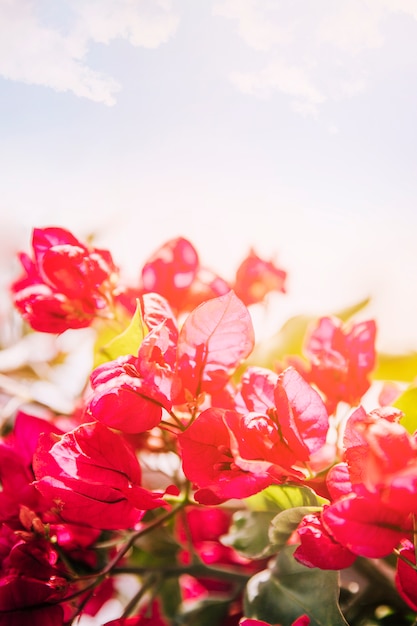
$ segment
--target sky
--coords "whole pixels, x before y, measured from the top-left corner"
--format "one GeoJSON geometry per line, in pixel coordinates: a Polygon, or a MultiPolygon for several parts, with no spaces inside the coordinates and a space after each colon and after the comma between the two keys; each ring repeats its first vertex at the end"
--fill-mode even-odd
{"type": "Polygon", "coordinates": [[[265,323],[267,329],[276,330],[288,316],[299,313],[328,314],[370,295],[372,300],[366,315],[378,318],[380,348],[395,351],[417,348],[415,321],[417,310],[417,123],[417,3],[411,0],[103,0],[0,0],[0,258],[5,269],[15,249],[29,248],[31,228],[54,225],[71,229],[80,239],[93,233],[97,245],[110,247],[116,261],[132,278],[152,251],[171,237],[183,236],[192,240],[205,264],[229,277],[252,245],[261,256],[274,259],[288,271],[288,294],[273,301],[276,308],[265,323]]]}

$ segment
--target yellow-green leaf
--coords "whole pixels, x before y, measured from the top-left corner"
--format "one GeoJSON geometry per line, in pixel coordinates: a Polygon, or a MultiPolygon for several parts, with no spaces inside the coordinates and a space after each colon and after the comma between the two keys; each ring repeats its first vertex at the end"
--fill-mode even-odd
{"type": "Polygon", "coordinates": [[[413,386],[404,391],[395,402],[394,406],[402,411],[405,415],[401,418],[400,422],[411,435],[417,430],[417,387],[413,386]]]}
{"type": "Polygon", "coordinates": [[[111,328],[104,329],[96,342],[94,360],[94,367],[122,356],[131,354],[136,355],[142,342],[148,331],[142,317],[141,309],[139,300],[137,300],[136,310],[128,326],[123,332],[116,335],[112,334],[111,328]]]}
{"type": "Polygon", "coordinates": [[[417,376],[417,352],[409,352],[411,353],[395,355],[381,353],[378,355],[376,368],[372,375],[373,380],[387,380],[407,382],[412,382],[417,376]]]}

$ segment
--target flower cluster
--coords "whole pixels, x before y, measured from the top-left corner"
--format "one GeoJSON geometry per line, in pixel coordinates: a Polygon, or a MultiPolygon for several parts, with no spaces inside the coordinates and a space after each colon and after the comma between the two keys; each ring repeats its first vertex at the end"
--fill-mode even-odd
{"type": "MultiPolygon", "coordinates": [[[[57,334],[88,327],[94,332],[94,365],[71,415],[62,416],[52,409],[27,401],[4,420],[0,448],[0,624],[62,626],[76,623],[84,615],[105,615],[108,599],[118,599],[121,608],[118,619],[105,618],[107,626],[171,626],[205,624],[224,626],[300,626],[357,624],[357,605],[366,601],[339,582],[338,569],[379,588],[366,606],[375,621],[384,602],[399,621],[409,619],[417,609],[415,539],[417,508],[417,444],[412,416],[384,401],[388,394],[380,393],[372,410],[365,408],[366,395],[376,381],[376,323],[372,320],[350,321],[351,311],[340,317],[327,316],[303,325],[300,353],[280,355],[257,349],[250,308],[275,292],[285,293],[286,272],[251,250],[230,281],[203,266],[192,243],[180,237],[162,245],[142,266],[137,285],[125,285],[110,253],[82,242],[60,227],[33,230],[33,256],[19,255],[25,273],[11,285],[11,295],[26,324],[24,331],[57,334]],[[374,563],[378,559],[389,573],[386,577],[374,563]]],[[[397,381],[389,400],[405,401],[397,381]]]]}

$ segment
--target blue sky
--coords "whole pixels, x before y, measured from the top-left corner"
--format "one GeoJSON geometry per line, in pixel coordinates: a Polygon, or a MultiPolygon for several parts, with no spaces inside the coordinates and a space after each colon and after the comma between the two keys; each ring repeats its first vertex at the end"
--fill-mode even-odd
{"type": "Polygon", "coordinates": [[[80,237],[96,231],[98,243],[110,246],[117,261],[133,272],[153,249],[168,238],[183,234],[195,243],[204,262],[230,273],[251,244],[265,256],[276,256],[290,273],[289,296],[280,300],[278,318],[308,309],[323,314],[370,294],[374,296],[373,312],[379,317],[381,345],[417,346],[417,334],[413,329],[417,306],[416,253],[417,143],[417,5],[414,0],[166,0],[3,0],[0,4],[0,198],[4,240],[13,231],[19,244],[28,245],[31,227],[55,224],[72,229],[80,237]]]}

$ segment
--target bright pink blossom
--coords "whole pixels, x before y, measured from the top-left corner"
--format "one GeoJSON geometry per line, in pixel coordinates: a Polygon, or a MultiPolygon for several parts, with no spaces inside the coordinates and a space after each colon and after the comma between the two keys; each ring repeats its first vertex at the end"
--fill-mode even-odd
{"type": "Polygon", "coordinates": [[[132,528],[141,520],[146,510],[165,505],[160,496],[141,487],[141,469],[133,451],[122,437],[99,422],[84,424],[61,436],[42,436],[34,458],[34,469],[37,480],[36,485],[37,489],[56,506],[62,520],[99,529],[110,529],[132,528]]]}
{"type": "Polygon", "coordinates": [[[346,447],[345,456],[349,469],[349,473],[353,488],[356,493],[365,497],[369,494],[378,496],[382,505],[395,509],[405,515],[412,512],[417,515],[417,442],[398,421],[402,413],[393,407],[385,407],[367,414],[360,406],[351,416],[347,422],[344,443],[346,447]]]}
{"type": "Polygon", "coordinates": [[[106,363],[95,369],[91,375],[90,379],[92,391],[86,410],[94,419],[112,428],[118,429],[127,433],[139,433],[144,432],[158,425],[161,420],[163,408],[170,409],[171,404],[169,400],[158,388],[153,382],[147,382],[140,374],[140,361],[135,356],[125,356],[106,363]]]}
{"type": "Polygon", "coordinates": [[[412,529],[410,516],[382,504],[377,496],[361,497],[352,494],[349,496],[345,496],[324,508],[322,515],[323,524],[327,530],[336,541],[347,548],[356,555],[373,558],[380,558],[388,555],[398,546],[402,539],[409,537],[412,529]]]}
{"type": "Polygon", "coordinates": [[[416,566],[416,555],[414,545],[409,541],[405,540],[399,551],[400,556],[397,562],[397,567],[395,581],[396,586],[399,593],[412,610],[417,611],[417,571],[412,565],[416,566]]]}
{"type": "Polygon", "coordinates": [[[261,302],[267,293],[273,291],[285,292],[286,272],[279,268],[271,261],[262,260],[252,249],[237,269],[235,280],[231,282],[226,281],[211,270],[201,265],[196,249],[189,240],[179,237],[168,241],[153,253],[143,266],[141,277],[141,292],[156,292],[164,296],[175,310],[183,312],[192,310],[204,301],[223,295],[233,288],[245,305],[261,302]]]}
{"type": "Polygon", "coordinates": [[[182,391],[174,401],[181,404],[186,398],[196,398],[203,392],[212,393],[224,388],[237,367],[252,351],[254,344],[254,331],[250,315],[246,307],[232,290],[225,295],[206,301],[193,310],[186,319],[179,333],[177,353],[177,376],[181,383],[182,391]]]}
{"type": "Polygon", "coordinates": [[[311,363],[310,381],[317,385],[326,397],[329,412],[333,412],[338,402],[343,401],[352,405],[357,404],[370,385],[369,376],[375,365],[375,346],[376,326],[373,320],[358,323],[345,328],[337,318],[323,317],[308,338],[305,348],[305,352],[311,363]]]}
{"type": "Polygon", "coordinates": [[[34,229],[32,239],[33,259],[23,252],[19,257],[24,269],[24,275],[13,283],[11,288],[15,305],[24,318],[35,330],[52,333],[60,333],[70,328],[80,328],[89,326],[98,314],[107,314],[111,303],[117,274],[117,270],[109,252],[88,246],[82,243],[66,230],[54,227],[42,229],[34,229]]]}
{"type": "Polygon", "coordinates": [[[237,269],[235,282],[233,288],[240,299],[247,305],[262,302],[269,292],[276,291],[285,293],[286,272],[278,267],[271,261],[262,260],[252,249],[237,269]]]}
{"type": "Polygon", "coordinates": [[[347,548],[335,541],[323,525],[319,515],[315,514],[309,514],[304,517],[297,530],[301,543],[294,553],[296,560],[309,567],[317,567],[321,569],[333,569],[338,570],[351,566],[356,559],[356,555],[347,548]]]}
{"type": "Polygon", "coordinates": [[[231,498],[243,498],[258,492],[270,484],[272,480],[265,472],[257,474],[245,471],[237,466],[232,455],[229,430],[225,422],[230,415],[235,412],[222,409],[209,408],[201,413],[185,431],[178,436],[180,446],[184,472],[188,479],[198,487],[195,497],[198,502],[205,504],[217,504],[231,498]]]}
{"type": "Polygon", "coordinates": [[[154,252],[144,265],[142,271],[142,287],[144,292],[156,292],[165,297],[173,308],[181,309],[181,300],[190,288],[196,276],[199,266],[199,260],[197,252],[192,244],[184,238],[180,237],[175,239],[170,240],[154,252]]]}
{"type": "Polygon", "coordinates": [[[253,394],[249,391],[246,380],[242,386],[242,395],[248,405],[265,409],[265,414],[251,412],[238,419],[233,411],[227,415],[226,421],[232,435],[232,449],[236,465],[247,471],[267,473],[280,482],[288,478],[299,479],[305,477],[302,471],[305,463],[324,446],[329,425],[327,411],[318,393],[290,366],[275,379],[267,370],[252,371],[248,381],[253,380],[255,384],[253,394]],[[270,401],[272,406],[266,408],[270,401]]]}
{"type": "Polygon", "coordinates": [[[38,535],[27,533],[27,540],[20,539],[19,533],[12,533],[8,527],[3,525],[0,536],[0,554],[1,558],[0,577],[0,626],[25,626],[29,623],[38,626],[62,626],[64,614],[62,609],[58,604],[64,597],[68,589],[68,582],[59,568],[57,562],[57,554],[48,542],[42,537],[38,535]]]}

